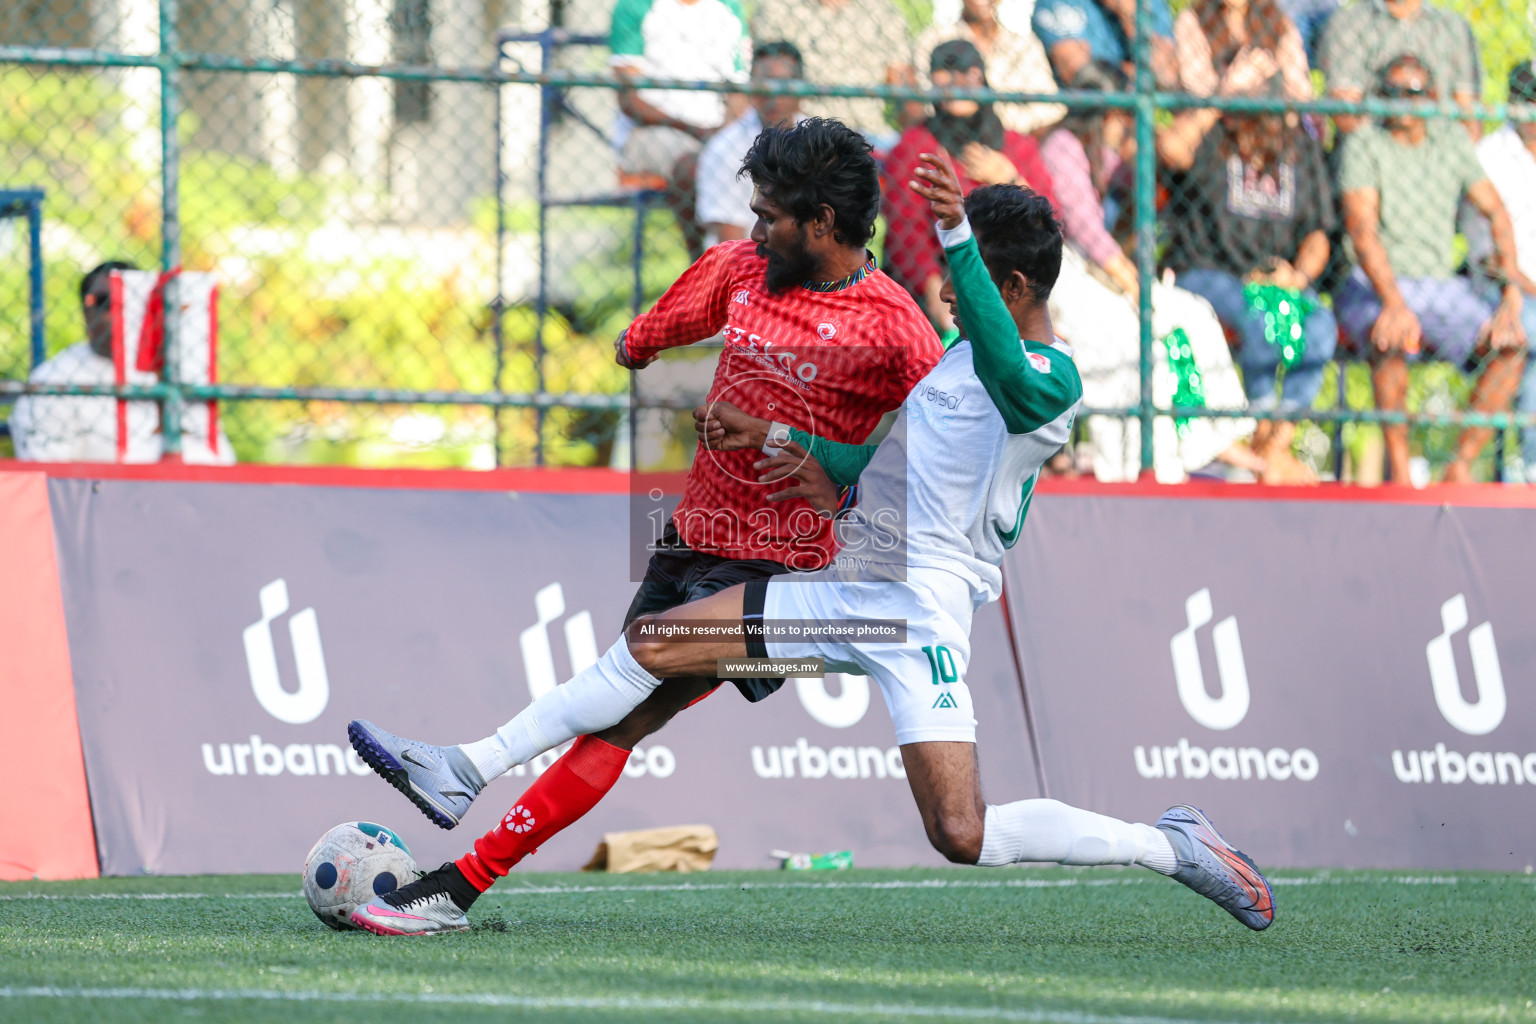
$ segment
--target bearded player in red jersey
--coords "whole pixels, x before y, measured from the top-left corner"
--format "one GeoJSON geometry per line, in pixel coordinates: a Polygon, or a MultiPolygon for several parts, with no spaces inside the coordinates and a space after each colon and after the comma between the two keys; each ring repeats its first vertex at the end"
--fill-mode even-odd
{"type": "MultiPolygon", "coordinates": [[[[754,181],[752,237],[711,247],[616,343],[618,363],[639,370],[663,350],[723,334],[724,346],[708,402],[726,401],[775,425],[774,437],[794,426],[846,443],[864,442],[886,411],[897,408],[943,353],[925,316],[905,290],[877,269],[867,249],[881,201],[877,167],[862,136],[834,120],[813,118],[763,131],[745,157],[741,170],[754,181]]],[[[700,450],[690,470],[682,499],[659,542],[623,625],[750,580],[824,566],[836,548],[829,522],[801,498],[770,500],[753,466],[760,452],[700,450]]],[[[406,901],[447,893],[462,910],[534,849],[589,811],[616,783],[633,747],[681,710],[719,687],[718,678],[668,678],[618,726],[580,739],[519,798],[501,825],[475,842],[473,851],[384,899],[406,901]]],[[[454,828],[485,784],[514,767],[500,732],[467,745],[439,747],[396,736],[360,719],[349,724],[349,737],[362,759],[443,828],[454,828]]],[[[783,679],[746,679],[735,683],[748,700],[759,701],[781,687],[783,679]]]]}

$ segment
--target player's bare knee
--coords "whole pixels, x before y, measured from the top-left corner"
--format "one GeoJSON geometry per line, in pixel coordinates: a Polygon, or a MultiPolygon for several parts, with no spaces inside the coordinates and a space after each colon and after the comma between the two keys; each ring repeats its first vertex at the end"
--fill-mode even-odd
{"type": "Polygon", "coordinates": [[[635,619],[626,630],[626,639],[630,654],[643,669],[654,674],[661,674],[653,670],[662,668],[670,643],[666,640],[655,636],[655,627],[659,620],[657,616],[643,615],[635,619]]]}
{"type": "Polygon", "coordinates": [[[975,865],[979,860],[983,841],[984,823],[973,815],[939,815],[928,824],[927,831],[931,843],[935,849],[953,863],[975,865]]]}
{"type": "Polygon", "coordinates": [[[636,662],[644,670],[658,677],[664,675],[660,670],[664,662],[665,654],[665,644],[661,642],[652,642],[648,641],[638,642],[632,640],[629,644],[630,653],[636,662]]]}

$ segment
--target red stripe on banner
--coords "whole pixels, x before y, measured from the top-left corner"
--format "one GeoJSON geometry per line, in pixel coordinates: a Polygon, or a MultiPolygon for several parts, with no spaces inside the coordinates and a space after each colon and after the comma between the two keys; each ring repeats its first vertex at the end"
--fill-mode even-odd
{"type": "Polygon", "coordinates": [[[83,759],[46,478],[42,473],[0,473],[0,618],[0,703],[0,745],[8,764],[26,776],[0,788],[0,880],[97,877],[99,871],[83,759]]]}
{"type": "MultiPolygon", "coordinates": [[[[251,464],[233,466],[119,465],[108,463],[22,463],[0,460],[0,472],[42,472],[57,478],[118,479],[254,484],[290,484],[315,486],[450,491],[521,491],[535,493],[616,494],[659,489],[668,494],[680,494],[686,473],[631,473],[603,468],[514,468],[495,470],[409,469],[251,464]]],[[[1326,484],[1309,488],[1197,481],[1173,485],[1142,483],[1105,484],[1089,479],[1044,478],[1037,485],[1037,494],[1184,500],[1280,501],[1536,508],[1536,487],[1489,484],[1432,485],[1423,489],[1326,484]]]]}
{"type": "Polygon", "coordinates": [[[144,320],[141,327],[135,367],[140,372],[160,374],[164,368],[164,344],[166,311],[165,292],[168,282],[181,273],[179,267],[159,274],[147,302],[144,320]]]}
{"type": "Polygon", "coordinates": [[[28,463],[0,460],[0,476],[8,472],[42,472],[54,478],[70,478],[249,484],[287,484],[333,487],[451,491],[511,491],[571,494],[626,494],[632,485],[630,473],[598,468],[467,470],[437,469],[383,469],[333,466],[299,466],[256,464],[215,466],[162,463],[142,465],[103,463],[28,463]]]}
{"type": "MultiPolygon", "coordinates": [[[[126,385],[126,361],[123,314],[123,282],[120,271],[111,271],[109,275],[109,300],[111,304],[111,338],[114,368],[114,381],[117,386],[126,385]]],[[[126,458],[128,436],[127,421],[127,401],[119,398],[116,403],[117,434],[116,439],[116,456],[119,462],[126,458]]]]}
{"type": "Polygon", "coordinates": [[[1038,494],[1104,497],[1254,501],[1326,502],[1359,504],[1446,505],[1460,507],[1536,507],[1536,486],[1492,484],[1434,484],[1421,489],[1394,486],[1364,487],[1346,484],[1323,484],[1316,486],[1275,486],[1255,484],[1232,484],[1219,481],[1190,481],[1179,484],[1159,484],[1155,482],[1101,483],[1091,478],[1053,478],[1041,478],[1037,487],[1038,494]]]}
{"type": "MultiPolygon", "coordinates": [[[[208,384],[217,383],[218,331],[218,315],[217,310],[218,286],[216,282],[209,291],[209,327],[208,384]]],[[[208,401],[209,416],[208,443],[211,452],[218,457],[218,425],[219,407],[217,401],[208,401]]]]}
{"type": "Polygon", "coordinates": [[[1008,575],[1004,573],[1002,589],[999,596],[999,605],[1012,660],[1012,669],[1017,679],[1026,732],[1039,789],[1038,795],[1043,798],[1050,798],[1047,779],[1040,753],[1041,745],[1030,701],[1030,694],[1025,675],[1019,640],[1010,608],[1008,575]]]}

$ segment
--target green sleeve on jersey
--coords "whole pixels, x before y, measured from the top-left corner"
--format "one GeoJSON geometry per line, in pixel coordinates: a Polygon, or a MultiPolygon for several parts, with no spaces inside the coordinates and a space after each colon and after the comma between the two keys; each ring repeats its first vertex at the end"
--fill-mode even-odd
{"type": "Polygon", "coordinates": [[[835,442],[792,427],[790,433],[791,440],[802,446],[822,467],[831,482],[840,487],[853,486],[872,457],[878,444],[852,444],[835,442]]]}
{"type": "Polygon", "coordinates": [[[611,54],[615,56],[644,56],[643,22],[651,6],[651,0],[618,0],[611,19],[609,40],[611,54]]]}
{"type": "Polygon", "coordinates": [[[1028,352],[1047,361],[1047,372],[1032,366],[1014,320],[983,262],[974,235],[945,251],[961,317],[972,346],[975,372],[1002,416],[1010,434],[1031,433],[1066,413],[1081,397],[1081,381],[1070,358],[1049,345],[1028,342],[1028,352]]]}

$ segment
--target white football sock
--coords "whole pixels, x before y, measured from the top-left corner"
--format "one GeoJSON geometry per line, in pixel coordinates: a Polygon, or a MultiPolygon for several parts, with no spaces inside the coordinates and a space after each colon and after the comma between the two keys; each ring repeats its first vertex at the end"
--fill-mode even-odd
{"type": "Polygon", "coordinates": [[[488,782],[545,751],[576,738],[614,726],[649,696],[661,680],[647,673],[632,656],[626,641],[622,636],[595,664],[532,703],[488,738],[459,746],[488,782]]]}
{"type": "Polygon", "coordinates": [[[1073,865],[1139,864],[1169,876],[1177,870],[1177,858],[1165,834],[1147,824],[1129,823],[1047,799],[1032,799],[986,808],[983,842],[978,865],[997,866],[1019,862],[1051,862],[1073,865]]]}

